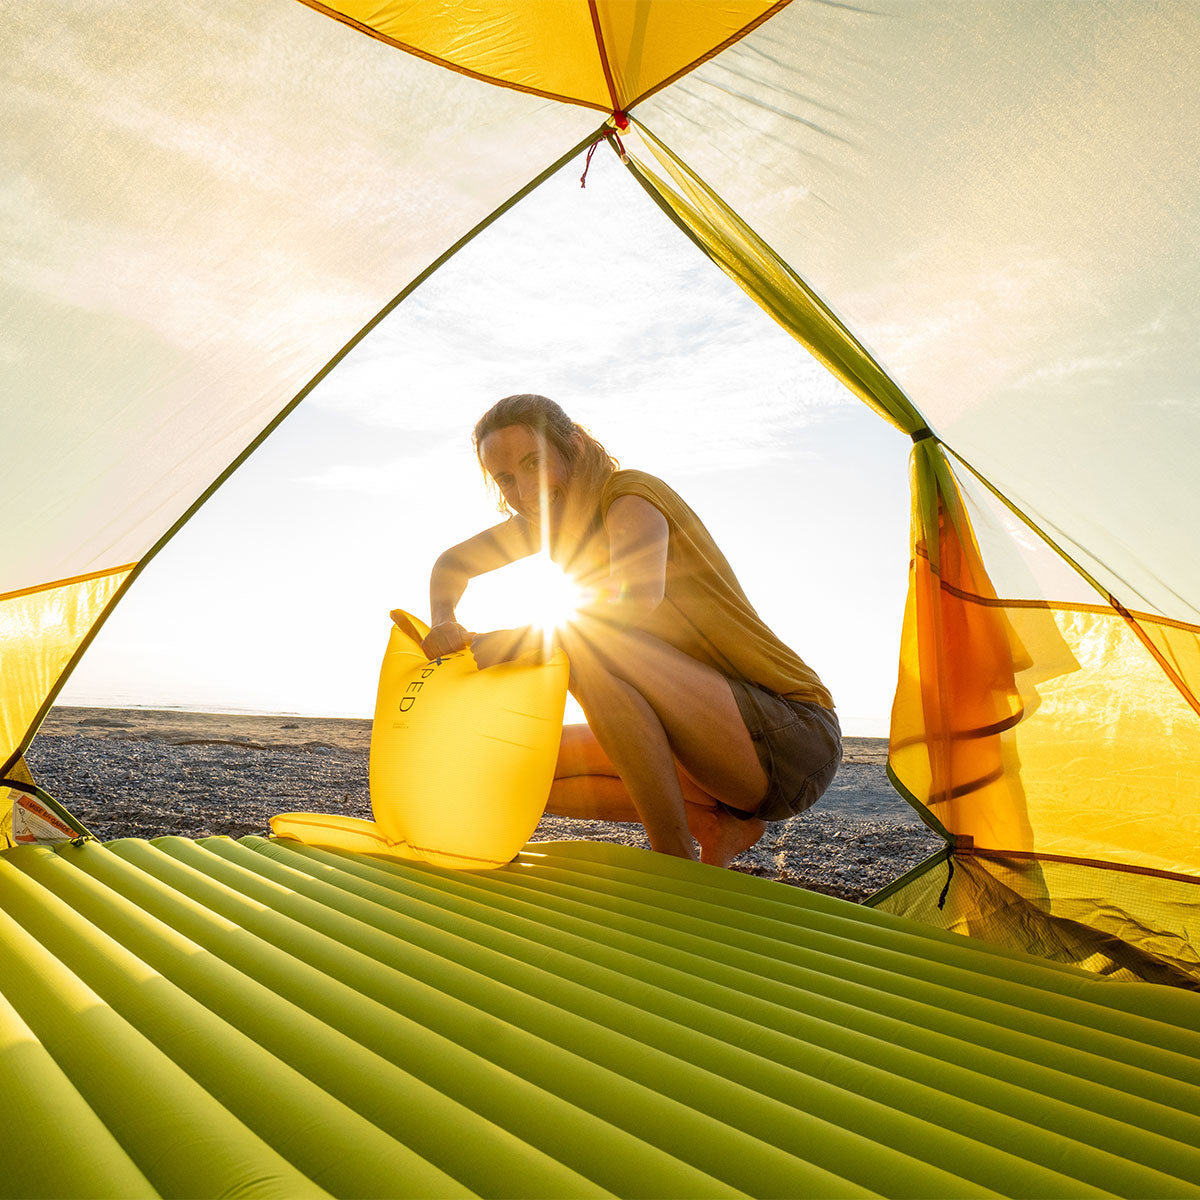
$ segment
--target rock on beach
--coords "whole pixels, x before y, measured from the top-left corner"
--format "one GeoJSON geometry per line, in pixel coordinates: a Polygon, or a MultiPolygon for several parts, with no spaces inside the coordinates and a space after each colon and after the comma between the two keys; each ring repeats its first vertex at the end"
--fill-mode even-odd
{"type": "MultiPolygon", "coordinates": [[[[39,783],[69,808],[98,837],[106,841],[125,837],[266,835],[271,814],[303,810],[371,817],[367,780],[370,721],[353,719],[230,715],[143,709],[58,708],[51,711],[26,757],[39,783]]],[[[770,826],[762,841],[735,860],[734,869],[856,901],[863,900],[937,851],[942,844],[886,780],[886,740],[848,737],[842,766],[830,789],[816,806],[798,818],[770,826]]],[[[532,840],[593,840],[648,847],[641,825],[573,820],[546,815],[532,840]]]]}

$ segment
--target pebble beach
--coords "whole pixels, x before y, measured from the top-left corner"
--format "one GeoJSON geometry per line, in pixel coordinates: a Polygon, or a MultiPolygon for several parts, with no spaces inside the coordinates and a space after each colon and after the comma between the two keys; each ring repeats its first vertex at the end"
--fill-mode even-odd
{"type": "MultiPolygon", "coordinates": [[[[266,835],[272,814],[299,809],[371,818],[368,782],[370,720],[289,716],[230,715],[167,710],[58,707],[49,714],[26,757],[40,785],[61,801],[100,839],[266,835]]],[[[733,869],[860,902],[934,853],[943,845],[886,780],[886,739],[847,738],[842,768],[824,797],[804,815],[769,827],[761,842],[735,860],[733,869]]],[[[531,840],[593,840],[647,847],[642,826],[566,819],[546,815],[531,840]]]]}

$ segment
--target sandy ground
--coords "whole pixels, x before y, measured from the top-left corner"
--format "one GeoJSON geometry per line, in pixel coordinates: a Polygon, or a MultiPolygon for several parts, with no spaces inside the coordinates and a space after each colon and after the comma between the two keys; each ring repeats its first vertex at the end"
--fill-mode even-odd
{"type": "MultiPolygon", "coordinates": [[[[26,757],[38,780],[102,840],[175,834],[187,836],[266,834],[270,815],[295,809],[371,817],[367,780],[370,721],[327,718],[227,715],[143,709],[62,708],[53,709],[26,757]]],[[[805,815],[770,827],[759,844],[736,859],[735,869],[859,901],[937,851],[941,844],[890,786],[885,776],[886,740],[849,737],[842,767],[825,797],[805,815]]],[[[570,820],[546,815],[533,840],[576,839],[647,845],[641,826],[570,820]]]]}

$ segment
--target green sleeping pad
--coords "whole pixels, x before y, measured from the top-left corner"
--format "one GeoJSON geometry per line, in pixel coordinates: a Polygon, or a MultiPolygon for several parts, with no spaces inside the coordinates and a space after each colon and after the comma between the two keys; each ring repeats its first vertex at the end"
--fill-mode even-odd
{"type": "Polygon", "coordinates": [[[137,840],[15,849],[0,855],[0,1097],[10,1141],[0,1196],[39,1196],[718,1197],[1200,1196],[1200,994],[1153,985],[1115,983],[810,892],[616,845],[533,843],[509,866],[478,874],[252,837],[137,840]]]}

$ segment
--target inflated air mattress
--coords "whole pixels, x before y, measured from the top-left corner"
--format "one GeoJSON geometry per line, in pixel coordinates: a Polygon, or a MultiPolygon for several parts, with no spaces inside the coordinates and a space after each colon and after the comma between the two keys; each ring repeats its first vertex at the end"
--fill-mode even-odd
{"type": "Polygon", "coordinates": [[[1154,985],[1113,983],[800,889],[626,848],[586,843],[535,843],[499,871],[469,873],[259,838],[165,839],[19,848],[0,855],[0,1097],[10,1138],[0,1193],[9,1196],[497,1196],[762,1197],[1197,1196],[1200,1185],[1200,995],[1154,985]]]}

